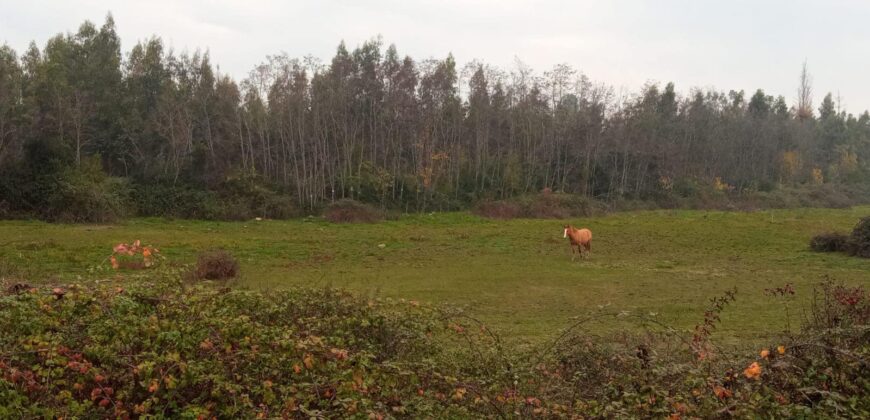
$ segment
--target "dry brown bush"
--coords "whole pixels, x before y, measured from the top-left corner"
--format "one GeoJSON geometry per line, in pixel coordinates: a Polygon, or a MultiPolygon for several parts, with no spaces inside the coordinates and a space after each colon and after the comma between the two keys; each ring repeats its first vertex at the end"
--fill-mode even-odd
{"type": "Polygon", "coordinates": [[[813,237],[810,242],[810,249],[817,252],[838,252],[845,251],[846,249],[848,237],[843,234],[834,232],[820,234],[813,237]]]}
{"type": "Polygon", "coordinates": [[[228,252],[224,250],[211,250],[203,252],[198,255],[196,267],[194,271],[195,279],[220,280],[235,278],[239,271],[239,266],[237,260],[228,252]]]}
{"type": "Polygon", "coordinates": [[[335,202],[329,205],[324,212],[324,217],[329,221],[335,223],[373,223],[384,219],[384,213],[369,205],[348,199],[344,199],[335,202]]]}
{"type": "Polygon", "coordinates": [[[472,212],[477,215],[483,217],[497,219],[510,219],[523,217],[523,210],[520,204],[514,202],[504,201],[486,201],[480,203],[473,208],[472,212]]]}

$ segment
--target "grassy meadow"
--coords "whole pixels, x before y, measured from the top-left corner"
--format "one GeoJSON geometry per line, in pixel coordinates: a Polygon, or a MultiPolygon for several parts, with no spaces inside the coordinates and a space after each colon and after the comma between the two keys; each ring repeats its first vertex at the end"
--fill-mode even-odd
{"type": "MultiPolygon", "coordinates": [[[[561,237],[564,221],[520,219],[498,222],[463,213],[407,215],[398,220],[371,224],[336,225],[317,218],[283,221],[216,222],[184,220],[134,219],[111,225],[68,225],[18,221],[0,221],[0,277],[31,282],[65,283],[125,274],[105,271],[113,244],[139,239],[160,249],[170,263],[193,263],[199,251],[219,247],[231,251],[241,262],[240,286],[267,289],[302,285],[345,288],[367,296],[391,297],[464,307],[513,342],[537,342],[553,337],[574,318],[602,310],[650,315],[665,324],[689,331],[701,319],[708,299],[736,286],[738,300],[726,309],[717,336],[727,342],[759,339],[786,328],[787,312],[793,326],[799,319],[815,284],[825,275],[850,284],[870,286],[870,260],[808,251],[807,243],[814,234],[832,230],[849,231],[860,217],[870,214],[870,206],[848,209],[802,209],[755,212],[661,211],[630,212],[568,221],[593,230],[593,253],[589,259],[572,261],[567,241],[561,237]],[[793,283],[797,293],[786,312],[781,302],[764,294],[764,289],[793,283]]],[[[591,333],[605,335],[633,327],[631,323],[611,319],[585,326],[591,333]]]]}

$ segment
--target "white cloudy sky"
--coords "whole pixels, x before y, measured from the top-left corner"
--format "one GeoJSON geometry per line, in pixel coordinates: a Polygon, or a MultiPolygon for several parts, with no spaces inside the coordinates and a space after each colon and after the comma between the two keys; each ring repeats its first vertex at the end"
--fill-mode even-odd
{"type": "Polygon", "coordinates": [[[757,88],[793,101],[800,65],[806,59],[813,77],[817,105],[825,92],[840,93],[845,109],[857,113],[870,108],[870,0],[738,0],[722,1],[688,0],[536,1],[503,0],[449,0],[433,1],[391,0],[314,0],[310,1],[246,0],[185,1],[181,0],[114,1],[84,0],[0,0],[0,39],[21,52],[32,39],[41,47],[50,36],[63,31],[73,31],[86,19],[100,23],[109,10],[115,18],[125,52],[137,41],[157,34],[176,50],[207,48],[222,71],[240,79],[267,55],[286,52],[292,56],[311,54],[328,61],[340,39],[352,47],[379,34],[387,44],[396,43],[400,53],[418,58],[443,57],[452,52],[460,64],[476,58],[503,67],[511,66],[516,56],[539,72],[559,63],[569,63],[596,80],[634,91],[646,81],[674,82],[683,93],[691,87],[714,87],[721,90],[744,89],[750,94],[757,88]]]}

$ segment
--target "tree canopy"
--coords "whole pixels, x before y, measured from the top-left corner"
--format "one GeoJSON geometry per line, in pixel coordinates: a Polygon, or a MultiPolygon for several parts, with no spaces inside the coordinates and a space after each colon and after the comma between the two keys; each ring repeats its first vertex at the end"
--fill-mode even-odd
{"type": "Polygon", "coordinates": [[[39,215],[61,208],[72,212],[78,202],[98,200],[108,209],[131,197],[139,214],[160,214],[160,206],[147,204],[172,191],[170,202],[235,188],[245,190],[241,201],[281,197],[298,208],[315,208],[344,197],[410,210],[460,208],[481,199],[506,198],[547,188],[601,199],[647,199],[677,185],[725,185],[737,191],[764,190],[799,183],[865,183],[870,157],[870,114],[847,115],[829,93],[813,113],[810,79],[805,65],[799,78],[799,100],[790,108],[784,97],[772,97],[760,89],[753,93],[693,89],[686,96],[678,94],[673,83],[645,85],[633,94],[618,95],[613,88],[593,81],[564,63],[540,75],[521,62],[509,71],[476,61],[461,66],[451,57],[415,61],[375,38],[351,50],[342,42],[327,65],[315,59],[274,55],[254,67],[241,82],[216,71],[207,52],[179,53],[166,49],[160,37],[140,42],[124,55],[110,15],[100,27],[86,21],[76,32],[54,36],[40,50],[34,43],[20,56],[6,45],[0,51],[0,208],[39,215]]]}

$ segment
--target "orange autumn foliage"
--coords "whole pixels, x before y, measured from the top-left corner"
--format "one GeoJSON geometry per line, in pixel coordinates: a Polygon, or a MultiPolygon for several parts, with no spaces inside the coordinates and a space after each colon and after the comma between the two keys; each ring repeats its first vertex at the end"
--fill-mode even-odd
{"type": "Polygon", "coordinates": [[[749,367],[744,370],[744,375],[749,379],[757,379],[760,377],[762,370],[761,366],[757,362],[753,362],[749,367]]]}
{"type": "Polygon", "coordinates": [[[732,397],[733,394],[732,391],[720,386],[714,386],[713,391],[714,393],[718,398],[723,400],[732,397]]]}

